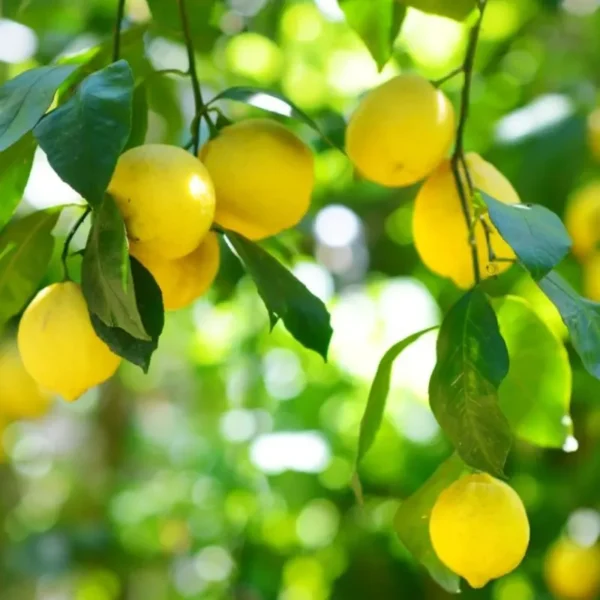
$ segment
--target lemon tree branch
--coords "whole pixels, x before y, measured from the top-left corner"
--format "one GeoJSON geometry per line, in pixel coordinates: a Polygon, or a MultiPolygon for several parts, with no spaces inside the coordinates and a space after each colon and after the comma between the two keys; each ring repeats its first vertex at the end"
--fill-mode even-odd
{"type": "Polygon", "coordinates": [[[113,42],[113,46],[112,61],[115,62],[119,59],[120,52],[120,48],[121,28],[124,15],[125,4],[125,0],[118,0],[113,42]]]}
{"type": "Polygon", "coordinates": [[[468,118],[470,103],[470,96],[475,57],[483,18],[487,0],[482,0],[478,3],[480,13],[477,21],[470,31],[465,59],[462,68],[465,78],[461,96],[460,110],[455,149],[451,160],[453,173],[461,203],[462,211],[464,215],[469,233],[469,243],[471,250],[475,282],[480,283],[481,275],[476,243],[474,227],[471,226],[472,217],[469,205],[469,197],[473,190],[472,182],[470,177],[465,159],[464,148],[464,134],[468,118]],[[461,174],[461,166],[464,174],[464,180],[461,174]]]}
{"type": "Polygon", "coordinates": [[[82,224],[91,212],[92,210],[91,205],[86,205],[84,212],[75,223],[69,232],[66,237],[61,256],[65,281],[70,279],[68,271],[67,261],[69,253],[69,248],[73,238],[82,224]]]}

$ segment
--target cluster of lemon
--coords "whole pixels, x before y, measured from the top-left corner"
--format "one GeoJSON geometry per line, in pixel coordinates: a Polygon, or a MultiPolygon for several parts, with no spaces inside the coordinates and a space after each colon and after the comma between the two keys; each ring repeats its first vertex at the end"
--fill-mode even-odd
{"type": "MultiPolygon", "coordinates": [[[[382,185],[391,187],[408,186],[425,179],[416,197],[413,220],[413,231],[415,246],[423,262],[434,272],[450,279],[461,288],[473,287],[474,279],[471,249],[469,243],[470,235],[448,154],[454,140],[455,118],[453,107],[445,95],[428,81],[417,75],[400,75],[367,94],[350,120],[347,131],[346,146],[348,154],[360,173],[366,178],[382,185]]],[[[474,153],[468,153],[464,164],[460,165],[461,178],[469,210],[473,216],[473,190],[478,189],[504,203],[520,203],[519,197],[509,181],[492,165],[474,153]]],[[[472,225],[482,276],[498,274],[510,266],[509,261],[496,262],[493,258],[514,259],[515,254],[498,233],[487,216],[483,215],[472,225]]]]}
{"type": "MultiPolygon", "coordinates": [[[[308,210],[314,181],[313,157],[307,146],[283,125],[269,119],[253,119],[226,127],[203,147],[198,158],[175,146],[151,144],[130,149],[120,157],[108,189],[123,217],[129,240],[130,253],[150,271],[161,289],[165,308],[171,311],[186,306],[206,292],[217,274],[220,258],[217,236],[211,229],[214,223],[255,240],[270,236],[295,225],[308,210]]],[[[88,389],[108,379],[118,368],[121,359],[95,334],[80,285],[68,281],[51,285],[40,291],[23,313],[18,330],[18,347],[25,370],[42,391],[58,394],[71,402],[88,389]]]]}
{"type": "MultiPolygon", "coordinates": [[[[596,301],[600,301],[600,179],[593,179],[577,190],[570,198],[567,207],[565,218],[566,225],[573,241],[573,252],[582,265],[584,294],[589,298],[596,301]]],[[[600,108],[592,112],[588,120],[588,138],[592,156],[600,163],[600,108]]]]}

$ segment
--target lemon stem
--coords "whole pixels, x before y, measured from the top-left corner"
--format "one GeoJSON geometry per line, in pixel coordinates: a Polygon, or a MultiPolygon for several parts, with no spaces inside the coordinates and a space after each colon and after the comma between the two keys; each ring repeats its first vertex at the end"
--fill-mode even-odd
{"type": "Polygon", "coordinates": [[[120,52],[121,30],[122,23],[124,15],[125,4],[125,0],[118,0],[113,42],[113,46],[112,61],[115,62],[119,60],[120,52]]]}
{"type": "Polygon", "coordinates": [[[201,118],[204,117],[212,133],[215,128],[207,113],[206,108],[204,103],[196,66],[196,59],[185,0],[177,0],[179,8],[180,17],[188,58],[189,65],[188,70],[191,80],[195,106],[195,113],[191,125],[191,148],[196,156],[199,150],[200,134],[200,126],[201,118]]]}
{"type": "Polygon", "coordinates": [[[66,237],[61,256],[61,259],[63,267],[63,280],[66,281],[70,280],[67,263],[67,261],[69,254],[69,248],[73,238],[78,230],[92,210],[88,204],[83,213],[75,223],[69,232],[66,237]]]}
{"type": "Polygon", "coordinates": [[[487,0],[480,0],[478,4],[480,13],[477,21],[470,31],[465,59],[461,69],[464,73],[465,79],[461,96],[460,112],[455,149],[451,161],[454,176],[458,193],[461,201],[461,205],[469,233],[469,243],[471,251],[475,283],[480,283],[481,275],[475,235],[475,229],[472,225],[472,217],[468,199],[473,192],[473,187],[464,152],[464,135],[469,113],[471,88],[475,57],[484,13],[487,0]],[[461,166],[464,173],[464,181],[461,172],[461,166]]]}

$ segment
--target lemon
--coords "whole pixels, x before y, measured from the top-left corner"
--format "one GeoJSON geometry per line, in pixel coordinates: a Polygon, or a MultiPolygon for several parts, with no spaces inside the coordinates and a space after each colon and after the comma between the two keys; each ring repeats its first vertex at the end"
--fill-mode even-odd
{"type": "Polygon", "coordinates": [[[190,254],[181,258],[172,260],[165,259],[133,244],[131,246],[130,251],[154,277],[162,292],[164,308],[168,310],[175,310],[189,305],[196,299],[206,292],[216,277],[219,267],[220,253],[218,240],[215,233],[210,232],[198,247],[190,254]]]}
{"type": "Polygon", "coordinates": [[[352,162],[363,177],[384,186],[394,187],[411,185],[427,176],[448,154],[453,140],[455,122],[454,109],[446,96],[426,79],[416,74],[397,76],[371,91],[363,99],[349,121],[346,133],[346,151],[352,162]]]}
{"type": "Polygon", "coordinates": [[[473,588],[481,588],[491,580],[503,576],[517,567],[524,557],[529,541],[529,524],[525,509],[518,495],[510,486],[486,474],[472,474],[464,476],[452,484],[439,495],[432,510],[429,526],[431,542],[438,557],[448,568],[465,578],[473,588]]]}
{"type": "Polygon", "coordinates": [[[596,160],[600,161],[600,107],[598,107],[588,116],[588,142],[592,154],[596,160]]]}
{"type": "Polygon", "coordinates": [[[545,579],[549,588],[553,595],[562,600],[593,600],[600,592],[600,547],[583,547],[565,538],[555,543],[546,556],[544,566],[545,579]]]}
{"type": "Polygon", "coordinates": [[[569,199],[566,209],[565,224],[573,242],[573,253],[580,259],[584,259],[592,253],[600,243],[600,179],[591,182],[577,190],[569,199]]]}
{"type": "Polygon", "coordinates": [[[211,175],[215,186],[217,202],[215,220],[222,227],[235,231],[252,240],[256,240],[275,235],[296,225],[308,211],[314,183],[314,161],[311,151],[296,135],[276,121],[262,118],[243,121],[223,128],[217,136],[201,148],[200,157],[211,175]]]}
{"type": "Polygon", "coordinates": [[[87,390],[111,377],[119,366],[120,360],[96,334],[91,323],[86,303],[79,285],[71,282],[50,285],[39,292],[25,311],[20,322],[18,333],[18,345],[25,368],[37,383],[45,390],[59,394],[69,401],[73,401],[87,390]]]}
{"type": "Polygon", "coordinates": [[[34,418],[44,415],[50,407],[50,397],[41,391],[38,385],[25,369],[15,340],[7,339],[0,344],[0,414],[7,419],[34,418]]]}
{"type": "MultiPolygon", "coordinates": [[[[474,284],[474,275],[468,229],[463,212],[450,161],[445,159],[424,183],[416,197],[413,218],[413,235],[416,248],[422,260],[428,268],[438,274],[451,279],[460,288],[471,288],[474,284]]],[[[508,180],[492,165],[474,153],[468,153],[466,160],[473,185],[497,200],[509,204],[520,203],[518,195],[508,180]]],[[[481,275],[483,278],[503,272],[511,265],[508,261],[490,263],[488,248],[483,225],[479,221],[475,227],[475,237],[481,275]]],[[[490,231],[491,246],[496,257],[504,259],[515,259],[515,254],[490,222],[489,217],[484,217],[490,231]]],[[[468,198],[471,215],[473,211],[472,199],[468,198]]]]}
{"type": "Polygon", "coordinates": [[[119,159],[108,189],[109,193],[113,196],[123,216],[131,240],[166,258],[177,258],[187,255],[195,249],[208,231],[213,221],[215,206],[214,188],[207,170],[199,160],[181,148],[159,144],[151,144],[133,148],[125,152],[119,159]]]}
{"type": "Polygon", "coordinates": [[[583,290],[584,296],[593,301],[600,302],[600,251],[596,251],[584,260],[583,265],[583,290]]]}

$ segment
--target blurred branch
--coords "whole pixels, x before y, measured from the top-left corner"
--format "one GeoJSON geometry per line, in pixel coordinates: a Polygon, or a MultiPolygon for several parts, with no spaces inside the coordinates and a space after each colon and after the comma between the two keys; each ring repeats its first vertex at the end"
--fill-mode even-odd
{"type": "Polygon", "coordinates": [[[70,279],[68,271],[67,261],[68,257],[70,243],[80,227],[91,212],[91,206],[87,205],[83,213],[75,223],[67,235],[63,248],[61,259],[63,267],[64,279],[65,281],[70,279]]]}
{"type": "Polygon", "coordinates": [[[197,72],[195,55],[193,43],[185,0],[177,0],[179,8],[181,22],[188,58],[189,66],[188,68],[193,90],[195,106],[195,114],[191,126],[191,132],[192,138],[191,145],[196,156],[198,154],[200,133],[199,127],[202,116],[204,116],[210,128],[213,124],[208,117],[203,99],[197,72]]]}
{"type": "Polygon", "coordinates": [[[465,79],[462,91],[459,119],[455,149],[451,160],[451,164],[464,215],[469,233],[469,243],[471,250],[475,283],[481,282],[481,276],[474,229],[471,222],[472,218],[469,206],[469,196],[472,192],[472,184],[465,159],[464,150],[464,134],[468,118],[470,105],[470,96],[475,57],[485,9],[487,0],[481,0],[479,4],[480,16],[470,32],[466,54],[462,69],[465,75],[465,79]],[[466,174],[464,183],[461,174],[461,166],[466,174]]]}
{"type": "Polygon", "coordinates": [[[125,0],[118,0],[114,34],[113,43],[113,48],[112,61],[115,62],[119,59],[120,51],[120,36],[122,23],[124,15],[125,4],[125,0]]]}
{"type": "Polygon", "coordinates": [[[447,81],[458,75],[464,71],[464,65],[461,65],[443,77],[439,79],[435,80],[430,83],[436,87],[438,87],[447,81]]]}

